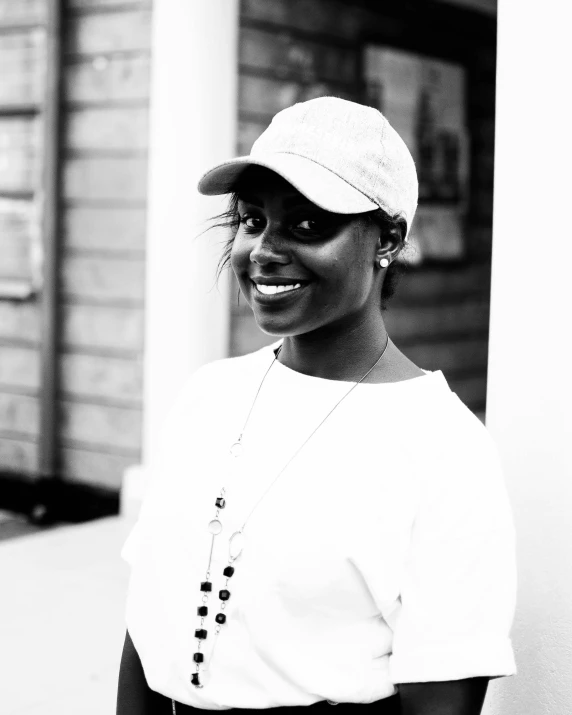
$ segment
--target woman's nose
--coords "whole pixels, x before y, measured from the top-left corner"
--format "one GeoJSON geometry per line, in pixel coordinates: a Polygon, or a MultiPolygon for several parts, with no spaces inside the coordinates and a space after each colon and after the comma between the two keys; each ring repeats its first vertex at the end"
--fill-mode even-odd
{"type": "Polygon", "coordinates": [[[250,258],[251,262],[261,265],[266,265],[270,263],[275,263],[287,264],[290,260],[280,237],[276,231],[271,230],[268,226],[258,237],[250,253],[250,258]]]}

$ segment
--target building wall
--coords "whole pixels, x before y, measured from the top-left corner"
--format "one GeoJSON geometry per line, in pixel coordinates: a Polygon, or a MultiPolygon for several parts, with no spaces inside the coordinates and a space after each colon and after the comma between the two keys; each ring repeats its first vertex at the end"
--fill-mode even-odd
{"type": "Polygon", "coordinates": [[[38,241],[36,192],[38,188],[41,168],[43,116],[41,110],[45,80],[46,39],[44,29],[46,18],[46,0],[30,0],[23,2],[0,0],[0,283],[0,420],[0,469],[35,474],[38,468],[40,361],[41,329],[37,302],[11,299],[11,285],[28,285],[32,279],[32,252],[38,241]]]}
{"type": "Polygon", "coordinates": [[[139,461],[141,445],[145,246],[150,55],[151,4],[142,0],[68,0],[64,28],[64,53],[63,173],[62,190],[63,222],[60,298],[62,324],[60,356],[61,472],[66,479],[119,488],[125,467],[139,461]]]}
{"type": "MultiPolygon", "coordinates": [[[[467,259],[459,264],[425,266],[411,271],[403,280],[385,317],[392,340],[424,369],[442,369],[454,390],[474,410],[481,413],[485,409],[489,305],[494,140],[495,18],[443,3],[419,2],[353,2],[338,0],[243,0],[241,7],[238,153],[246,153],[277,111],[299,100],[331,93],[361,102],[364,96],[361,57],[365,42],[376,42],[462,63],[468,70],[467,112],[471,144],[471,189],[466,228],[467,259]]],[[[232,309],[231,354],[243,354],[273,340],[257,329],[247,304],[237,302],[235,288],[232,309]]]]}
{"type": "MultiPolygon", "coordinates": [[[[63,41],[62,108],[61,259],[59,269],[59,309],[61,329],[59,351],[59,472],[66,480],[119,488],[125,467],[139,461],[141,447],[144,290],[151,3],[143,0],[68,0],[64,5],[62,36],[63,41]]],[[[39,349],[41,338],[37,299],[21,302],[0,302],[0,468],[34,477],[38,471],[37,448],[39,432],[39,349]]],[[[10,87],[15,97],[39,101],[41,86],[41,60],[29,55],[8,65],[14,74],[6,86],[4,62],[0,90],[0,108],[10,87]]],[[[47,0],[34,0],[18,3],[23,17],[14,17],[12,0],[0,0],[0,22],[42,22],[47,0]]],[[[25,145],[16,160],[24,175],[30,175],[36,155],[31,149],[31,120],[18,118],[13,130],[12,146],[25,145]]],[[[18,34],[0,33],[0,55],[13,40],[18,34]]],[[[7,131],[0,109],[0,136],[7,131]]]]}

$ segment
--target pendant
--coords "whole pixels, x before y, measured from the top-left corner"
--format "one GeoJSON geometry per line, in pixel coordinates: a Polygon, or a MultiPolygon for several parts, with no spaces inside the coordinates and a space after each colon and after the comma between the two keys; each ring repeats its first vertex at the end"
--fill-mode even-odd
{"type": "Polygon", "coordinates": [[[210,521],[208,525],[208,530],[211,534],[216,535],[220,534],[223,528],[222,524],[219,520],[215,519],[211,521],[210,521]]]}
{"type": "Polygon", "coordinates": [[[234,443],[233,443],[231,447],[230,448],[230,454],[234,457],[236,458],[242,456],[243,452],[243,447],[242,442],[238,441],[234,443]]]}
{"type": "Polygon", "coordinates": [[[198,688],[201,688],[209,684],[210,678],[210,671],[206,669],[192,674],[191,675],[191,681],[194,686],[198,688]]]}
{"type": "Polygon", "coordinates": [[[229,540],[229,559],[234,561],[239,557],[243,550],[245,543],[244,534],[240,531],[238,531],[233,533],[229,540]]]}

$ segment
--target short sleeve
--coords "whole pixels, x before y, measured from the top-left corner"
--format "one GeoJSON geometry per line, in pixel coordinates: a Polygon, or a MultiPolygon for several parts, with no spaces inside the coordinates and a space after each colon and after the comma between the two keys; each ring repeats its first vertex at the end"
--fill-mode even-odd
{"type": "Polygon", "coordinates": [[[447,447],[434,464],[428,464],[421,480],[419,500],[401,580],[401,607],[394,623],[393,649],[390,658],[390,676],[393,683],[444,681],[480,676],[497,677],[517,673],[509,634],[514,615],[516,596],[516,565],[514,524],[497,452],[488,431],[470,414],[458,427],[447,435],[447,447]]]}

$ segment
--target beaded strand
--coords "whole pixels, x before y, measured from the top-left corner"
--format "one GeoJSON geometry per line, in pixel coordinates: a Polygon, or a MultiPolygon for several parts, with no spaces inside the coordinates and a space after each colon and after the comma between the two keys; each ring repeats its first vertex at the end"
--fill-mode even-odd
{"type": "MultiPolygon", "coordinates": [[[[208,632],[203,626],[208,613],[208,605],[209,595],[212,591],[211,570],[212,557],[216,536],[222,532],[223,527],[221,522],[218,518],[221,510],[226,507],[226,488],[223,487],[215,502],[216,510],[214,519],[209,522],[208,529],[212,536],[210,552],[204,581],[200,585],[200,591],[203,592],[202,605],[197,608],[197,615],[201,618],[199,628],[195,630],[195,637],[197,641],[197,649],[193,656],[195,667],[195,672],[191,674],[191,683],[198,688],[204,687],[208,680],[208,671],[203,670],[201,679],[200,674],[200,666],[204,661],[204,654],[201,650],[202,642],[207,639],[208,632]]],[[[241,555],[243,544],[242,526],[240,530],[232,534],[229,541],[229,557],[228,564],[223,571],[223,575],[226,579],[225,588],[219,591],[220,610],[215,617],[216,625],[214,629],[215,640],[211,652],[211,662],[213,657],[217,639],[223,625],[226,621],[225,606],[232,593],[227,588],[230,579],[234,573],[233,563],[241,555]]],[[[272,362],[266,371],[260,383],[242,429],[236,442],[231,445],[230,452],[232,457],[237,458],[241,456],[243,451],[242,437],[263,384],[280,351],[279,349],[272,362]]],[[[175,700],[172,700],[173,712],[176,712],[175,700]]]]}

